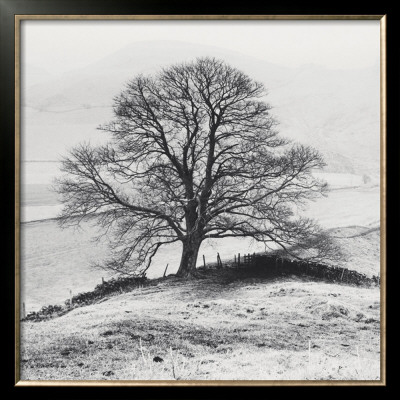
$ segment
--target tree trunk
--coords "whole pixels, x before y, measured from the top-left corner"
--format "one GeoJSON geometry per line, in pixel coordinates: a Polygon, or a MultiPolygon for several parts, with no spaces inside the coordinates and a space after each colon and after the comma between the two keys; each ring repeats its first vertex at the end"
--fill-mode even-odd
{"type": "Polygon", "coordinates": [[[193,274],[196,268],[196,264],[199,250],[201,243],[201,241],[197,239],[190,239],[182,243],[183,247],[181,260],[179,268],[177,274],[177,276],[183,277],[187,277],[193,274]]]}

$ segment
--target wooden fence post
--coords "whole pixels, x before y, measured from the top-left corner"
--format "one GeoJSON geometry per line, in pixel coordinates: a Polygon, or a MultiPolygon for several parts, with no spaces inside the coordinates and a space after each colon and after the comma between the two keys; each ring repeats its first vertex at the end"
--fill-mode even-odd
{"type": "Polygon", "coordinates": [[[163,276],[164,278],[166,275],[167,269],[169,264],[167,263],[163,276]]]}
{"type": "Polygon", "coordinates": [[[102,283],[104,286],[105,281],[103,276],[102,279],[102,283]]]}
{"type": "Polygon", "coordinates": [[[236,265],[237,264],[236,253],[234,256],[234,265],[236,265]]]}
{"type": "Polygon", "coordinates": [[[344,272],[345,272],[345,268],[344,267],[341,275],[341,282],[343,280],[344,272]]]}
{"type": "Polygon", "coordinates": [[[203,265],[205,269],[206,267],[206,263],[204,253],[203,255],[203,265]]]}
{"type": "Polygon", "coordinates": [[[26,309],[25,304],[23,301],[22,308],[22,318],[24,319],[26,316],[26,309]]]}
{"type": "Polygon", "coordinates": [[[240,253],[238,253],[238,266],[240,266],[240,253]]]}
{"type": "Polygon", "coordinates": [[[222,267],[222,263],[219,253],[217,253],[217,265],[218,267],[222,267]]]}

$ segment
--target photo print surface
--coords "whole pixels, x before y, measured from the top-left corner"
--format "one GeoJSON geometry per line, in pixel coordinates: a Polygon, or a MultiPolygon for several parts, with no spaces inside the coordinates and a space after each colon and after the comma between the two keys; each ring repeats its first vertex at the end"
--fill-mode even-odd
{"type": "Polygon", "coordinates": [[[20,378],[24,381],[228,381],[379,381],[381,377],[381,247],[381,201],[380,20],[53,20],[27,19],[20,22],[20,276],[20,378]]]}

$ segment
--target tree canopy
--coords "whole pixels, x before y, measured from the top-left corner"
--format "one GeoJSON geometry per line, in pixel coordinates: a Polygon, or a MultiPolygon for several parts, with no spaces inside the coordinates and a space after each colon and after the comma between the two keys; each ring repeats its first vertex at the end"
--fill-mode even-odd
{"type": "Polygon", "coordinates": [[[314,148],[291,142],[279,136],[276,122],[269,112],[271,108],[265,101],[266,91],[263,85],[222,61],[206,57],[192,62],[174,65],[163,69],[154,76],[138,76],[131,80],[114,100],[114,119],[100,128],[112,136],[108,144],[96,147],[86,144],[79,145],[64,159],[62,169],[66,174],[56,185],[64,205],[60,220],[62,224],[79,224],[82,220],[95,219],[105,232],[111,232],[113,238],[111,242],[112,256],[102,264],[106,268],[125,273],[144,273],[160,247],[175,242],[182,242],[182,257],[177,275],[186,276],[194,272],[200,245],[206,238],[250,237],[269,246],[276,246],[294,256],[313,260],[334,259],[338,253],[331,240],[314,220],[298,217],[298,211],[304,203],[326,192],[326,184],[313,176],[313,171],[324,166],[323,158],[314,148]]]}

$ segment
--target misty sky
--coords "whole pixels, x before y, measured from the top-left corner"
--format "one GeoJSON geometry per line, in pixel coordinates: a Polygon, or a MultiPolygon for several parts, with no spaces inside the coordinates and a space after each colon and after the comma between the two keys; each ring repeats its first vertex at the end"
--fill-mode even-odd
{"type": "Polygon", "coordinates": [[[132,43],[153,40],[174,40],[196,44],[211,45],[232,50],[273,63],[286,66],[295,67],[306,64],[319,64],[330,68],[349,69],[368,67],[379,64],[380,21],[274,21],[270,20],[258,21],[92,21],[41,21],[29,20],[22,22],[21,34],[22,60],[24,64],[43,68],[52,73],[57,74],[85,66],[102,58],[132,43]]]}

